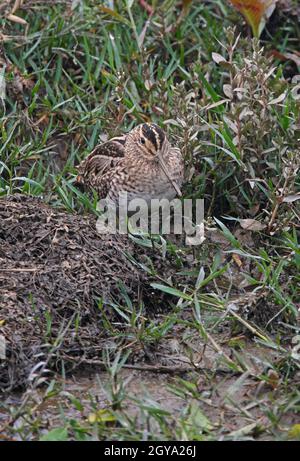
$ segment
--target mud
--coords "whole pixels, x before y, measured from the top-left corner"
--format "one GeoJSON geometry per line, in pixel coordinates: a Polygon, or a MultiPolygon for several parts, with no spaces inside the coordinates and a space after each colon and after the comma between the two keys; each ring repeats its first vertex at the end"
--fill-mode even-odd
{"type": "MultiPolygon", "coordinates": [[[[200,368],[197,373],[191,372],[174,375],[162,373],[150,373],[142,363],[141,370],[123,369],[119,371],[117,381],[119,386],[123,385],[125,397],[118,411],[135,422],[136,427],[141,433],[146,427],[144,409],[158,409],[168,416],[171,431],[175,420],[182,423],[182,428],[187,429],[197,441],[202,433],[207,435],[213,430],[214,440],[231,439],[267,440],[272,439],[268,430],[270,423],[267,411],[276,400],[284,402],[281,384],[276,390],[268,383],[263,384],[257,377],[266,370],[267,364],[275,359],[275,354],[271,350],[246,342],[242,357],[247,362],[248,370],[238,377],[230,373],[213,373],[213,368],[218,359],[216,353],[206,350],[206,363],[211,371],[200,368]],[[191,385],[184,390],[181,379],[191,385]],[[190,432],[192,427],[194,432],[190,432]]],[[[47,432],[50,427],[61,427],[63,413],[63,422],[78,420],[84,427],[95,412],[108,411],[111,407],[111,374],[96,367],[93,373],[76,373],[70,378],[64,379],[57,377],[55,391],[45,398],[45,389],[36,389],[29,392],[33,410],[31,415],[38,423],[42,434],[47,432]],[[80,408],[74,404],[74,399],[80,400],[80,408]]],[[[2,432],[3,438],[9,437],[9,426],[17,427],[8,411],[9,405],[16,406],[21,405],[26,395],[13,393],[0,404],[0,427],[4,428],[2,432]]],[[[277,437],[285,437],[289,427],[298,422],[298,416],[287,408],[282,417],[277,432],[277,437]]],[[[162,435],[157,419],[149,413],[147,417],[147,431],[156,435],[159,440],[162,435]]],[[[34,438],[34,433],[28,432],[28,440],[34,438]]],[[[14,439],[18,440],[19,435],[16,430],[14,439]]],[[[294,380],[296,386],[299,381],[299,377],[294,380]]],[[[166,346],[163,341],[161,351],[166,346]]]]}
{"type": "MultiPolygon", "coordinates": [[[[151,282],[177,278],[174,286],[187,286],[189,281],[183,276],[175,275],[178,268],[171,258],[162,257],[159,253],[137,245],[126,236],[118,235],[100,235],[96,232],[95,217],[91,215],[87,217],[68,213],[48,206],[40,199],[19,195],[0,199],[0,338],[6,342],[6,360],[0,360],[0,391],[9,391],[17,388],[36,387],[55,371],[67,373],[85,365],[99,366],[103,358],[103,351],[108,348],[112,350],[122,346],[122,335],[126,322],[113,306],[126,305],[130,299],[134,306],[142,306],[146,316],[155,316],[155,322],[163,322],[171,303],[179,300],[151,288],[151,282]],[[150,261],[161,276],[157,279],[148,273],[142,264],[150,261]]],[[[177,361],[176,355],[182,355],[180,340],[185,334],[185,327],[177,325],[171,335],[164,338],[164,345],[158,349],[143,346],[143,342],[133,341],[133,360],[139,361],[144,358],[159,366],[174,367],[174,371],[187,364],[186,359],[177,361]]],[[[258,311],[266,313],[266,309],[260,309],[259,297],[249,303],[244,294],[234,302],[245,318],[245,302],[250,315],[256,319],[258,311]]],[[[205,367],[212,370],[215,366],[215,355],[211,361],[207,350],[203,358],[205,367]]],[[[257,325],[263,324],[279,310],[275,304],[270,311],[257,325]]],[[[197,357],[202,357],[203,344],[199,344],[192,348],[197,351],[197,357]]],[[[183,320],[189,323],[192,312],[183,311],[183,320]]]]}
{"type": "MultiPolygon", "coordinates": [[[[0,389],[5,390],[25,385],[35,367],[50,366],[50,362],[59,361],[59,352],[64,351],[64,359],[83,356],[90,358],[99,353],[107,337],[103,322],[104,315],[112,319],[116,314],[110,306],[110,302],[121,300],[124,293],[134,301],[138,302],[149,293],[149,277],[134,261],[140,250],[126,236],[97,234],[95,223],[96,217],[91,216],[87,217],[66,213],[48,206],[38,199],[20,195],[0,199],[0,334],[5,338],[7,359],[0,362],[0,389]]],[[[148,295],[148,308],[151,303],[148,295]]],[[[160,300],[155,299],[156,307],[160,300]]]]}

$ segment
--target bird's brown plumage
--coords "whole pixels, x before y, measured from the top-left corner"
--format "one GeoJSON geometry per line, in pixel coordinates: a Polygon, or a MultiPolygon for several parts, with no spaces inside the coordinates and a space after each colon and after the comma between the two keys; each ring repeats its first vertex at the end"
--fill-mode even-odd
{"type": "Polygon", "coordinates": [[[99,198],[108,198],[116,202],[120,192],[127,192],[129,199],[142,198],[148,201],[154,198],[164,198],[171,199],[180,194],[180,188],[183,181],[184,166],[182,156],[179,149],[171,146],[163,130],[155,124],[144,124],[138,126],[125,135],[117,137],[97,146],[78,167],[78,182],[88,188],[93,188],[97,191],[99,198]]]}

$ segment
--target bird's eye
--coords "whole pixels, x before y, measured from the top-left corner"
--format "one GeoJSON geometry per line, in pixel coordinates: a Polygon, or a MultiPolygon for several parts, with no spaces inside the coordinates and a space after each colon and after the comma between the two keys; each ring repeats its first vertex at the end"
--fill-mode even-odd
{"type": "Polygon", "coordinates": [[[145,139],[143,138],[140,139],[141,144],[145,145],[143,144],[145,144],[145,139]]]}

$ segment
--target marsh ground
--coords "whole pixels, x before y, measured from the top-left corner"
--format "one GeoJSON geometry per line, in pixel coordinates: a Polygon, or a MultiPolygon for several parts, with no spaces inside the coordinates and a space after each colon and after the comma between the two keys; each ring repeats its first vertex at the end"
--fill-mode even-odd
{"type": "MultiPolygon", "coordinates": [[[[185,198],[205,198],[205,242],[198,248],[183,247],[162,238],[134,242],[152,250],[141,269],[151,278],[152,293],[138,302],[121,288],[119,298],[108,306],[117,316],[102,318],[105,335],[96,354],[79,356],[75,371],[70,374],[70,357],[58,355],[62,337],[52,332],[57,298],[45,308],[29,296],[27,302],[46,315],[39,317],[40,342],[48,348],[27,382],[27,389],[3,393],[0,405],[0,437],[4,439],[86,440],[91,439],[146,440],[299,439],[300,428],[299,357],[300,258],[299,241],[299,146],[300,110],[296,87],[299,70],[299,6],[293,1],[281,1],[261,37],[260,43],[251,40],[251,31],[225,0],[193,2],[185,9],[180,1],[153,2],[153,15],[138,2],[123,1],[113,2],[73,1],[27,1],[17,13],[24,23],[3,16],[8,12],[0,9],[0,95],[1,99],[0,192],[3,201],[18,193],[39,197],[50,206],[70,215],[87,217],[96,214],[96,199],[74,188],[75,165],[101,140],[132,128],[137,123],[151,120],[164,126],[173,142],[180,146],[184,154],[188,178],[184,191],[185,198]],[[165,253],[172,262],[175,273],[161,273],[165,253]]],[[[93,306],[78,305],[86,314],[74,320],[70,330],[80,344],[80,328],[90,321],[85,310],[102,307],[101,295],[97,295],[93,306]]],[[[2,260],[1,286],[4,291],[12,280],[3,269],[15,263],[14,257],[0,253],[2,260]]],[[[24,267],[40,256],[33,243],[19,257],[24,267]]],[[[0,311],[0,333],[19,317],[9,318],[0,311]]],[[[10,244],[4,226],[0,222],[0,244],[10,244]]]]}

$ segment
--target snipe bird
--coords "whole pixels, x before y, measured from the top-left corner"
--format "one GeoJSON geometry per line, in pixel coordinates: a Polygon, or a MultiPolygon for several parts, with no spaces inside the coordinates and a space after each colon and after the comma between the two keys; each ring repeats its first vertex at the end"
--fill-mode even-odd
{"type": "Polygon", "coordinates": [[[169,200],[182,195],[180,188],[183,182],[184,168],[183,158],[179,149],[171,146],[164,131],[154,123],[143,123],[130,131],[129,133],[119,137],[115,137],[97,146],[78,166],[77,182],[87,188],[95,189],[100,200],[105,198],[117,203],[120,193],[126,192],[128,200],[139,198],[144,199],[149,203],[153,198],[160,199],[165,198],[169,200]]]}

